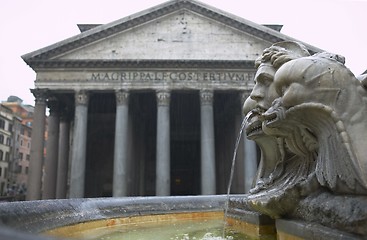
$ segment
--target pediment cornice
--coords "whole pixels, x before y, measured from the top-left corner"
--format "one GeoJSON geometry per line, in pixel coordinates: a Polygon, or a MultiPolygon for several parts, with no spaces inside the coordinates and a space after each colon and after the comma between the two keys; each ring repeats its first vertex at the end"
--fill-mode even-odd
{"type": "Polygon", "coordinates": [[[51,69],[64,68],[71,69],[81,69],[79,68],[88,69],[103,68],[107,69],[109,68],[113,69],[120,68],[189,68],[193,69],[198,68],[223,69],[254,69],[254,61],[249,61],[207,60],[33,60],[32,63],[32,67],[37,70],[46,69],[51,69]]]}

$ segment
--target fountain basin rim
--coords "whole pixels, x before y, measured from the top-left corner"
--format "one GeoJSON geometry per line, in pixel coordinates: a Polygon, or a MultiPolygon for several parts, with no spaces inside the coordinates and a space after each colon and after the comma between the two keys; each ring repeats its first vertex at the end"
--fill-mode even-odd
{"type": "Polygon", "coordinates": [[[0,203],[0,223],[4,226],[0,228],[0,239],[2,233],[6,233],[13,232],[19,235],[25,233],[24,237],[16,238],[17,240],[26,239],[53,239],[37,236],[36,234],[59,227],[90,221],[99,220],[122,217],[137,216],[157,214],[165,214],[183,212],[214,211],[224,211],[224,206],[227,199],[227,195],[203,195],[199,196],[180,196],[158,197],[137,197],[105,198],[86,198],[72,199],[42,200],[18,202],[0,203]]]}

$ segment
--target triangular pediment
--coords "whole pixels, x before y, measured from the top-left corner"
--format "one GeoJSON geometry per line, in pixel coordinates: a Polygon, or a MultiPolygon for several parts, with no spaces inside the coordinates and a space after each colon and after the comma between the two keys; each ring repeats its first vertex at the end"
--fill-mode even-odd
{"type": "Polygon", "coordinates": [[[257,58],[259,53],[263,49],[269,46],[269,42],[259,39],[251,35],[204,17],[189,10],[184,9],[164,16],[134,28],[121,32],[97,42],[89,44],[83,47],[56,57],[58,59],[70,60],[77,59],[110,59],[158,59],[213,60],[253,60],[257,58]]]}
{"type": "MultiPolygon", "coordinates": [[[[212,60],[253,61],[261,54],[262,50],[275,42],[293,39],[270,28],[243,19],[196,1],[188,0],[174,0],[108,24],[100,25],[70,38],[28,54],[21,57],[32,67],[40,62],[55,61],[73,61],[136,60],[212,60]]],[[[315,52],[321,50],[306,44],[311,52],[315,52]]]]}

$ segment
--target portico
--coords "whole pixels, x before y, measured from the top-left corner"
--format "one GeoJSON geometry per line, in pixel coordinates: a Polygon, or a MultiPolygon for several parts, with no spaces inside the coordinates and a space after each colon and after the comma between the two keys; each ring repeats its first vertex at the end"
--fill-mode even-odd
{"type": "MultiPolygon", "coordinates": [[[[68,111],[67,125],[72,126],[68,143],[62,145],[65,152],[65,146],[71,146],[69,154],[70,168],[69,172],[70,186],[58,185],[50,179],[45,186],[58,186],[57,188],[69,188],[68,194],[64,193],[64,197],[130,196],[135,195],[163,195],[208,194],[224,193],[227,181],[232,152],[236,135],[238,134],[241,116],[242,95],[247,92],[236,89],[224,89],[212,87],[209,80],[205,88],[193,87],[189,89],[178,87],[171,83],[169,88],[163,86],[151,89],[134,88],[133,84],[129,88],[113,89],[114,84],[110,84],[111,89],[100,90],[86,89],[77,91],[65,90],[61,92],[50,90],[45,91],[49,99],[58,99],[60,106],[56,115],[66,115],[68,111]]],[[[61,148],[48,148],[47,156],[61,154],[61,148]]],[[[43,188],[43,198],[56,198],[56,187],[49,196],[47,190],[43,188]]],[[[65,141],[65,131],[60,127],[59,141],[65,141]]],[[[68,168],[63,170],[59,169],[58,174],[68,175],[68,168]]],[[[36,104],[36,108],[46,114],[41,104],[36,104]]],[[[242,176],[244,170],[239,169],[237,175],[242,176]]],[[[163,79],[154,79],[157,83],[163,79]]],[[[244,72],[239,74],[252,74],[244,72]]],[[[238,80],[238,86],[242,83],[238,80]]]]}

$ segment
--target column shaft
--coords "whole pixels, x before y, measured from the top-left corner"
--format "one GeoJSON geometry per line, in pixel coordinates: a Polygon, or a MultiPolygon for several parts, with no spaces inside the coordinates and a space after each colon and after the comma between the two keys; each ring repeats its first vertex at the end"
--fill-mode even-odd
{"type": "Polygon", "coordinates": [[[128,109],[129,111],[128,102],[128,92],[124,91],[117,91],[116,94],[116,112],[115,135],[114,160],[113,177],[113,196],[118,197],[127,196],[128,194],[128,145],[128,109]]]}
{"type": "Polygon", "coordinates": [[[47,94],[45,90],[34,89],[32,92],[36,98],[35,103],[34,116],[32,130],[32,142],[31,146],[30,155],[29,171],[28,180],[27,193],[26,200],[39,200],[41,197],[42,173],[44,143],[45,121],[46,99],[46,94],[47,94]]]}
{"type": "Polygon", "coordinates": [[[53,98],[49,98],[48,103],[50,110],[50,114],[48,118],[48,137],[47,142],[45,163],[44,174],[44,181],[43,188],[42,199],[55,199],[56,195],[57,166],[58,156],[59,129],[60,120],[59,115],[59,111],[57,99],[53,98]]]}
{"type": "Polygon", "coordinates": [[[166,196],[170,195],[170,114],[169,109],[170,93],[166,91],[158,91],[157,94],[157,128],[156,165],[156,196],[166,196]]]}
{"type": "Polygon", "coordinates": [[[67,190],[67,177],[68,173],[69,153],[69,140],[70,124],[69,119],[65,116],[61,116],[60,126],[59,133],[60,133],[59,140],[58,162],[57,173],[56,196],[57,199],[62,199],[66,198],[67,190]]]}
{"type": "Polygon", "coordinates": [[[216,194],[216,183],[215,152],[214,129],[213,101],[213,92],[209,91],[200,91],[201,107],[201,193],[204,195],[216,194]]]}
{"type": "Polygon", "coordinates": [[[84,197],[86,158],[87,123],[88,109],[88,96],[86,92],[78,92],[75,97],[76,102],[74,123],[73,140],[71,162],[70,191],[69,198],[80,198],[84,197]]]}

